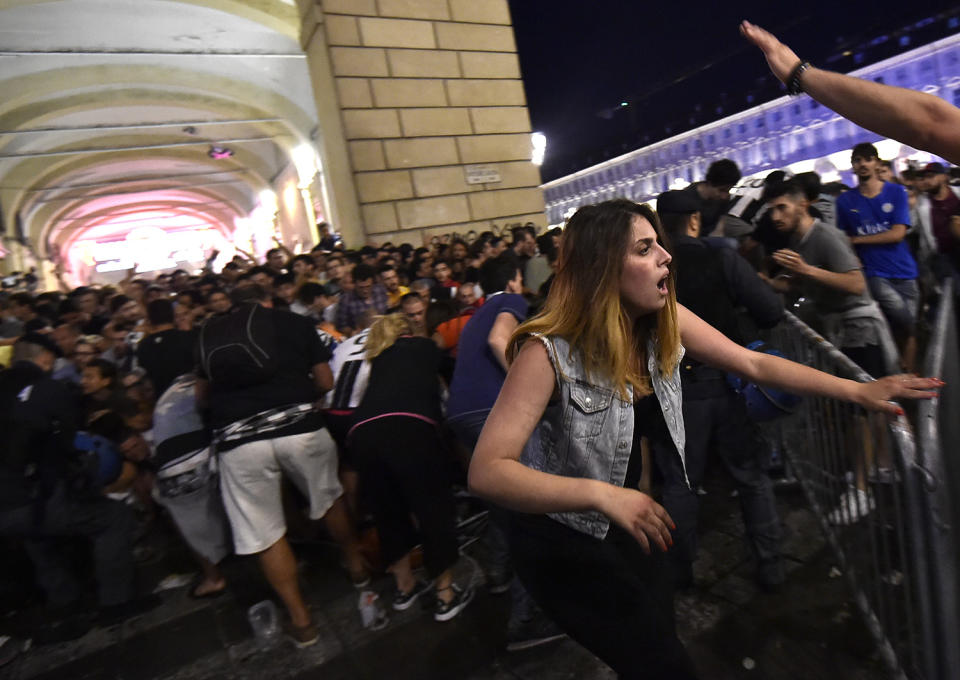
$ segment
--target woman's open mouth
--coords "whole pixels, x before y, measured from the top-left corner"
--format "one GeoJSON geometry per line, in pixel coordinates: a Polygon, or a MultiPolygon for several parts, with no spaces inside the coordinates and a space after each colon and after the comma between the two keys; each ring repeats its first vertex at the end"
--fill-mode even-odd
{"type": "Polygon", "coordinates": [[[658,291],[663,295],[668,295],[668,288],[669,274],[668,274],[658,281],[657,287],[658,291]]]}

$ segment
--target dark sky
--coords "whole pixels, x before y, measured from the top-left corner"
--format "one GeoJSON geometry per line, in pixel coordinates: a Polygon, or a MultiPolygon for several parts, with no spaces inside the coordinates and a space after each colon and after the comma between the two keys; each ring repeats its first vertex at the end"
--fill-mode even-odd
{"type": "Polygon", "coordinates": [[[844,73],[959,31],[951,20],[960,16],[956,3],[921,0],[866,2],[812,0],[788,2],[745,0],[737,2],[653,2],[637,0],[509,0],[533,128],[547,134],[547,155],[542,171],[544,182],[780,96],[780,86],[771,76],[759,51],[745,42],[738,33],[739,20],[746,18],[773,31],[799,54],[817,65],[844,73]]]}

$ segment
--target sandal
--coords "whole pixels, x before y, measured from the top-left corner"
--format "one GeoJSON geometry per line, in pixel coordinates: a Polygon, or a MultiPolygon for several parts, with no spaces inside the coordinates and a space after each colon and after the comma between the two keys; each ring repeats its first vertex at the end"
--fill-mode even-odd
{"type": "Polygon", "coordinates": [[[188,597],[195,600],[206,599],[214,599],[224,594],[228,588],[224,582],[224,586],[218,589],[205,592],[201,594],[198,594],[198,590],[203,583],[203,579],[199,579],[188,591],[188,597]]]}

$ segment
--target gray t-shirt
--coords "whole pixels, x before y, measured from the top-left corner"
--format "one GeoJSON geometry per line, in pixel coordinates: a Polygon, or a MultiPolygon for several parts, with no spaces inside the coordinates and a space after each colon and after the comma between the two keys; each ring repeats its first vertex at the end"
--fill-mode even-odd
{"type": "MultiPolygon", "coordinates": [[[[861,264],[845,235],[836,228],[828,226],[817,220],[804,237],[798,239],[795,235],[791,240],[791,247],[801,255],[808,264],[836,273],[842,273],[862,269],[861,264]]],[[[804,277],[801,285],[804,296],[812,299],[820,313],[825,314],[841,313],[862,305],[869,305],[872,301],[865,293],[858,295],[844,292],[804,277]]]]}
{"type": "MultiPolygon", "coordinates": [[[[825,316],[846,314],[849,318],[837,319],[838,324],[831,324],[829,319],[821,319],[825,327],[821,330],[839,347],[858,347],[879,343],[876,320],[848,314],[856,308],[873,305],[873,301],[866,292],[858,295],[845,292],[816,282],[805,277],[800,285],[803,295],[813,301],[818,313],[825,316]],[[839,325],[834,330],[830,330],[831,325],[839,325]]],[[[847,238],[840,230],[817,220],[803,238],[792,237],[791,247],[801,255],[808,264],[836,273],[841,273],[863,269],[847,238]]]]}

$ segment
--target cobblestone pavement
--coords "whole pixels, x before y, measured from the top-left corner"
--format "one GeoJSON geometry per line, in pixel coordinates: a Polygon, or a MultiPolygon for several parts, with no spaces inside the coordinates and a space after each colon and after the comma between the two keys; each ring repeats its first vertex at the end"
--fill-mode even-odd
{"type": "MultiPolygon", "coordinates": [[[[615,673],[574,642],[566,640],[510,655],[503,650],[509,596],[491,596],[482,590],[464,613],[449,623],[438,623],[417,605],[404,612],[390,612],[391,622],[383,631],[371,632],[361,627],[356,594],[339,567],[337,553],[324,543],[297,545],[307,594],[321,632],[320,643],[301,652],[284,643],[266,651],[258,648],[246,619],[246,608],[270,595],[253,559],[232,559],[224,566],[231,586],[227,594],[212,600],[190,600],[184,588],[163,592],[163,604],[147,614],[108,629],[95,628],[80,639],[67,643],[37,645],[0,670],[0,677],[15,680],[90,679],[155,680],[248,679],[287,678],[327,680],[381,678],[402,679],[534,680],[615,678],[615,673]]],[[[789,574],[787,583],[774,594],[757,589],[742,540],[743,530],[736,501],[724,479],[709,480],[703,501],[701,557],[695,566],[696,586],[676,597],[677,626],[703,678],[843,678],[849,680],[884,677],[872,643],[857,614],[842,578],[830,577],[833,562],[816,523],[796,489],[778,489],[778,504],[787,533],[784,548],[789,574]]],[[[173,540],[157,546],[163,558],[141,568],[144,582],[156,582],[173,571],[190,570],[190,560],[173,540]]],[[[374,584],[389,600],[390,580],[384,577],[374,584]]],[[[474,567],[464,559],[461,576],[468,577],[474,567]]]]}

